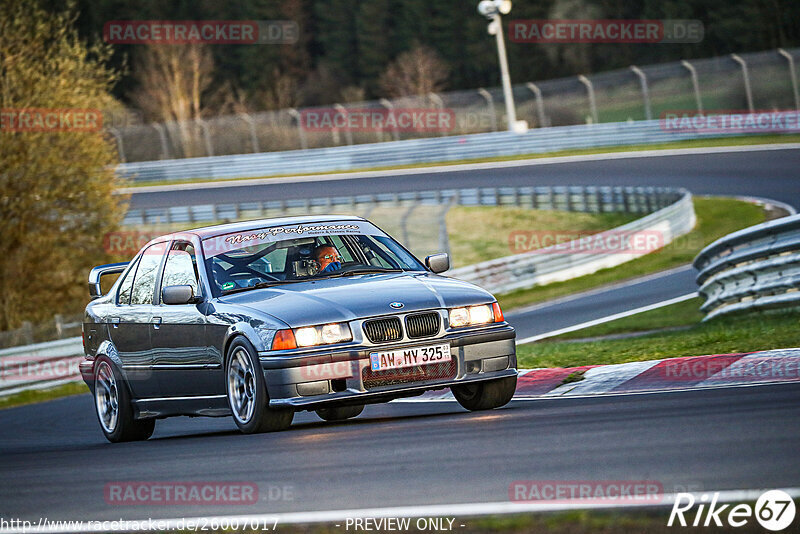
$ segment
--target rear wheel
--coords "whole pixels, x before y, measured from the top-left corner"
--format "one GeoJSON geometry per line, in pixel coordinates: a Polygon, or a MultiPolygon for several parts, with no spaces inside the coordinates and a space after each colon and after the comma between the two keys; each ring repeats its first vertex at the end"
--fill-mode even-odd
{"type": "Polygon", "coordinates": [[[316,410],[317,415],[324,420],[329,421],[338,421],[356,417],[362,413],[364,409],[364,405],[357,405],[355,406],[351,406],[331,407],[321,408],[316,410]]]}
{"type": "Polygon", "coordinates": [[[452,387],[451,389],[454,396],[461,406],[471,411],[487,410],[497,408],[505,405],[511,400],[516,389],[517,377],[513,376],[484,382],[470,383],[452,387]]]}
{"type": "Polygon", "coordinates": [[[145,440],[152,435],[155,425],[155,419],[135,420],[127,385],[119,372],[108,358],[104,356],[97,359],[94,370],[94,394],[96,411],[101,428],[106,438],[111,442],[119,442],[145,440]]]}
{"type": "Polygon", "coordinates": [[[256,356],[256,351],[246,339],[240,337],[232,342],[228,352],[226,367],[226,379],[228,402],[235,422],[240,431],[249,434],[284,430],[290,426],[294,415],[293,410],[270,408],[268,395],[263,372],[256,356]]]}

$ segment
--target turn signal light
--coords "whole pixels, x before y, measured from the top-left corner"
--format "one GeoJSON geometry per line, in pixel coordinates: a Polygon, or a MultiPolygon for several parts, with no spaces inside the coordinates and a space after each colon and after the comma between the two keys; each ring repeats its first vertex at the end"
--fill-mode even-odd
{"type": "Polygon", "coordinates": [[[504,318],[503,313],[500,307],[498,302],[493,302],[492,307],[494,318],[494,322],[503,322],[504,318]]]}
{"type": "Polygon", "coordinates": [[[272,350],[280,350],[293,349],[297,348],[295,337],[292,329],[286,329],[277,331],[272,343],[272,350]]]}

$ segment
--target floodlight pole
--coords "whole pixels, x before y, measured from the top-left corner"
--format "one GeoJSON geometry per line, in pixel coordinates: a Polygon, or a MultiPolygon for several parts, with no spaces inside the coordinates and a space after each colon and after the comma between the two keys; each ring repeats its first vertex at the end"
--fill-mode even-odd
{"type": "Polygon", "coordinates": [[[507,119],[507,126],[509,131],[513,131],[516,123],[516,114],[510,77],[507,56],[505,47],[501,17],[499,13],[495,13],[492,17],[492,21],[490,24],[494,25],[501,73],[501,79],[503,88],[507,119]]]}

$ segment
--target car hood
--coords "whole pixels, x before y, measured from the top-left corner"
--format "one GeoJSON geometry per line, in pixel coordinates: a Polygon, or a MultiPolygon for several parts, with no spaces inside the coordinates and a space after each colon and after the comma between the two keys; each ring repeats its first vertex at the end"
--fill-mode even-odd
{"type": "Polygon", "coordinates": [[[494,300],[490,293],[467,282],[430,273],[379,273],[309,281],[241,292],[220,298],[220,302],[228,305],[241,306],[266,313],[281,320],[291,327],[296,327],[333,322],[348,321],[360,318],[430,309],[488,303],[494,300]],[[403,303],[402,309],[394,309],[389,305],[393,302],[403,303]]]}

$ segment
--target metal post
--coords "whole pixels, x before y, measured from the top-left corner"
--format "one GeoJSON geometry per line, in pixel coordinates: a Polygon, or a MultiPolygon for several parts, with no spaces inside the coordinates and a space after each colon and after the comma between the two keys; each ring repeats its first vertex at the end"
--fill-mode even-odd
{"type": "Polygon", "coordinates": [[[539,123],[540,128],[547,126],[546,121],[544,110],[542,93],[538,86],[531,82],[526,83],[526,87],[534,93],[535,97],[537,111],[537,115],[539,123]]]}
{"type": "Polygon", "coordinates": [[[242,112],[238,114],[248,123],[250,132],[251,142],[253,153],[259,153],[260,151],[255,126],[255,122],[251,116],[246,113],[242,112]]]}
{"type": "Polygon", "coordinates": [[[649,90],[646,76],[644,72],[635,65],[629,68],[636,74],[639,79],[641,87],[646,119],[648,120],[652,120],[652,113],[650,101],[649,90]]]}
{"type": "Polygon", "coordinates": [[[795,105],[796,110],[800,111],[800,97],[798,91],[798,86],[796,76],[794,59],[792,55],[782,48],[778,48],[778,53],[788,60],[790,75],[795,105]]]}
{"type": "Polygon", "coordinates": [[[199,118],[195,120],[200,126],[203,132],[207,156],[212,157],[214,156],[209,130],[207,123],[202,119],[199,118]]]}
{"type": "MultiPolygon", "coordinates": [[[[393,112],[394,106],[392,102],[382,97],[379,102],[383,106],[391,113],[393,112]]],[[[394,125],[392,129],[394,140],[396,141],[400,139],[398,130],[395,121],[392,121],[394,125]]]]}
{"type": "Polygon", "coordinates": [[[501,18],[499,14],[494,14],[490,26],[494,26],[494,34],[496,38],[499,60],[501,71],[501,77],[504,95],[507,119],[507,129],[513,132],[516,122],[516,114],[511,84],[505,45],[501,18]]]}
{"type": "MultiPolygon", "coordinates": [[[[340,113],[346,116],[344,117],[349,117],[348,110],[342,105],[338,103],[333,105],[334,109],[340,113]]],[[[345,136],[347,140],[348,145],[353,145],[353,137],[352,132],[349,127],[345,127],[345,136]]]]}
{"type": "Polygon", "coordinates": [[[114,137],[116,141],[118,152],[120,159],[120,161],[124,163],[126,160],[124,151],[122,138],[120,132],[115,128],[111,127],[107,129],[114,137]]]}
{"type": "Polygon", "coordinates": [[[404,213],[401,217],[401,226],[403,238],[403,243],[406,247],[410,247],[410,241],[408,231],[407,223],[408,219],[413,211],[417,206],[416,202],[410,206],[404,213]]]}
{"type": "Polygon", "coordinates": [[[169,159],[170,155],[168,144],[164,127],[164,125],[159,123],[153,123],[152,125],[157,132],[159,136],[162,148],[162,154],[160,159],[169,159]]]}
{"type": "Polygon", "coordinates": [[[295,119],[297,125],[298,133],[300,144],[301,149],[306,150],[308,147],[306,136],[303,128],[301,116],[299,112],[294,108],[290,108],[286,111],[295,119]]]}
{"type": "Polygon", "coordinates": [[[750,113],[754,113],[754,108],[751,89],[750,80],[748,70],[745,60],[736,54],[731,54],[731,58],[735,61],[741,66],[744,83],[748,109],[750,113]]]}
{"type": "Polygon", "coordinates": [[[681,61],[682,66],[688,70],[690,74],[695,95],[697,110],[699,113],[703,113],[703,109],[700,90],[699,87],[699,83],[696,70],[692,64],[685,60],[681,61]]]}
{"type": "Polygon", "coordinates": [[[590,110],[591,116],[594,124],[599,123],[594,92],[593,85],[587,77],[583,75],[579,75],[578,80],[586,86],[589,100],[590,110]]]}
{"type": "Polygon", "coordinates": [[[449,200],[438,213],[439,223],[439,251],[450,254],[449,239],[447,228],[446,216],[453,204],[453,199],[449,200]]]}
{"type": "Polygon", "coordinates": [[[492,125],[492,131],[497,131],[497,123],[496,112],[494,106],[493,98],[490,92],[484,88],[480,88],[476,91],[486,100],[488,106],[491,117],[492,125]]]}

